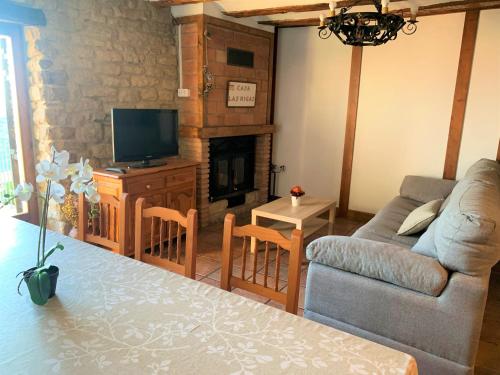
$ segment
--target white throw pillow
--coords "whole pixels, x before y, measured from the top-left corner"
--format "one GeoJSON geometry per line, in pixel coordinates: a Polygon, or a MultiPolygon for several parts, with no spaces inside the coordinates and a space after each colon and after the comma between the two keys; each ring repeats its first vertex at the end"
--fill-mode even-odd
{"type": "Polygon", "coordinates": [[[427,228],[436,217],[443,202],[442,198],[437,200],[434,200],[420,206],[411,212],[404,221],[398,231],[397,235],[411,235],[422,231],[427,228]]]}

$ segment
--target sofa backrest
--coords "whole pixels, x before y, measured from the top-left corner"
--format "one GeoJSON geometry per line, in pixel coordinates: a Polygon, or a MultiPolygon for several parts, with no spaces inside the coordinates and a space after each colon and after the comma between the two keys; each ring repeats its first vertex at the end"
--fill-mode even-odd
{"type": "Polygon", "coordinates": [[[498,227],[500,223],[500,164],[492,160],[482,159],[469,168],[464,178],[460,180],[451,193],[448,203],[436,223],[435,234],[435,242],[438,259],[442,265],[451,270],[457,271],[474,276],[486,273],[500,260],[500,231],[498,227]]]}
{"type": "Polygon", "coordinates": [[[409,175],[404,178],[400,188],[400,195],[401,197],[410,199],[424,203],[439,199],[444,199],[451,193],[457,182],[454,180],[445,180],[437,178],[409,175]]]}

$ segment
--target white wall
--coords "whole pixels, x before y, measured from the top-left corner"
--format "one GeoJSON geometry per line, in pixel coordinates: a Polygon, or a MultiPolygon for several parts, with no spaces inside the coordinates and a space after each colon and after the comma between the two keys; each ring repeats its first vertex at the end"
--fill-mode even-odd
{"type": "MultiPolygon", "coordinates": [[[[404,174],[414,174],[442,177],[463,26],[464,13],[420,18],[418,31],[412,36],[400,35],[398,39],[383,46],[364,48],[350,202],[349,209],[375,213],[397,193],[404,174]]],[[[277,164],[286,164],[287,172],[279,176],[278,193],[285,196],[292,184],[301,184],[308,193],[338,199],[339,194],[347,102],[351,48],[343,45],[333,37],[328,40],[318,39],[315,28],[281,29],[278,46],[277,97],[275,122],[279,127],[274,144],[273,161],[277,164]]],[[[500,130],[499,112],[500,104],[500,48],[497,42],[500,37],[500,11],[482,11],[481,16],[459,166],[459,177],[471,163],[481,157],[495,158],[500,130]]]]}
{"type": "Polygon", "coordinates": [[[279,175],[278,193],[285,196],[293,185],[300,184],[307,193],[327,197],[336,198],[339,194],[349,78],[351,49],[345,48],[339,43],[319,39],[316,28],[296,28],[296,29],[279,30],[277,83],[275,120],[278,130],[275,136],[273,155],[273,162],[278,165],[286,165],[286,172],[279,175]]]}
{"type": "Polygon", "coordinates": [[[464,18],[464,12],[451,15],[424,17],[419,22],[417,32],[411,36],[400,35],[396,41],[375,48],[364,48],[359,101],[349,208],[364,212],[375,212],[396,195],[403,177],[408,174],[412,174],[442,177],[457,70],[464,18]]]}

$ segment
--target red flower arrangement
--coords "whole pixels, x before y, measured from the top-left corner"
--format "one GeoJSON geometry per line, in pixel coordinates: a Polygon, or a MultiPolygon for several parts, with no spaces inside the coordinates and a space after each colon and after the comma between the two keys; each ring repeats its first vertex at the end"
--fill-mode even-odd
{"type": "Polygon", "coordinates": [[[306,194],[305,193],[300,186],[296,185],[295,187],[294,185],[290,191],[291,196],[296,197],[298,197],[297,198],[302,196],[306,194]]]}

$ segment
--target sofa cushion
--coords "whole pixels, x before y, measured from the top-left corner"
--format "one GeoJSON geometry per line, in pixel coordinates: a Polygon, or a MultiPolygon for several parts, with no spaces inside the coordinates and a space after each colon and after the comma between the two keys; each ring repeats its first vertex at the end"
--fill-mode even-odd
{"type": "Polygon", "coordinates": [[[489,181],[493,180],[498,175],[499,171],[499,163],[496,161],[483,158],[473,164],[466,172],[464,178],[470,178],[489,181]]]}
{"type": "Polygon", "coordinates": [[[456,180],[447,180],[436,178],[417,176],[405,176],[400,188],[400,197],[406,198],[418,201],[424,203],[438,199],[445,199],[451,192],[456,184],[456,180]]]}
{"type": "Polygon", "coordinates": [[[447,271],[434,259],[416,254],[401,246],[368,240],[357,238],[338,236],[327,236],[316,240],[309,244],[307,248],[307,258],[311,261],[319,263],[367,277],[377,279],[432,296],[438,296],[446,285],[448,277],[447,271]]]}
{"type": "Polygon", "coordinates": [[[357,238],[361,238],[388,243],[395,244],[410,248],[417,242],[418,236],[398,236],[397,232],[403,222],[410,212],[421,205],[422,203],[414,200],[398,197],[396,197],[377,213],[374,218],[355,232],[352,237],[357,238]]]}
{"type": "Polygon", "coordinates": [[[442,199],[440,199],[431,201],[420,206],[411,212],[406,218],[398,230],[397,235],[409,235],[418,233],[426,229],[429,225],[435,218],[443,201],[442,199]]]}
{"type": "Polygon", "coordinates": [[[460,181],[451,194],[449,202],[437,222],[435,234],[435,241],[439,262],[449,269],[472,275],[479,275],[489,272],[492,266],[500,260],[500,232],[497,224],[500,223],[500,165],[496,163],[488,163],[482,160],[470,168],[465,177],[460,181]]]}
{"type": "Polygon", "coordinates": [[[429,226],[425,232],[421,235],[417,242],[412,248],[411,250],[416,253],[430,257],[437,258],[437,252],[435,244],[435,232],[437,223],[439,219],[435,219],[429,226]]]}

